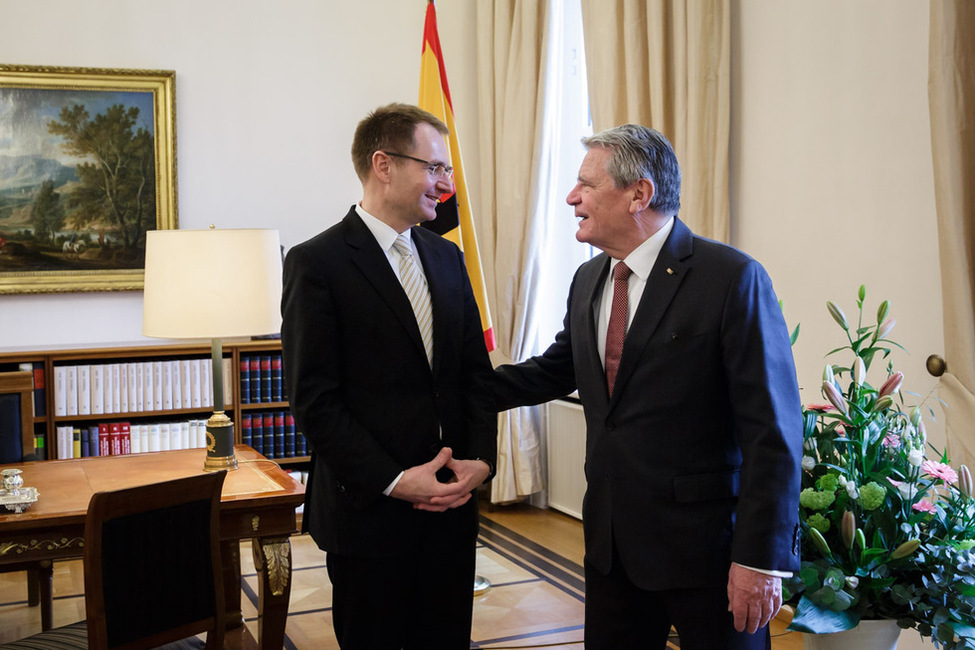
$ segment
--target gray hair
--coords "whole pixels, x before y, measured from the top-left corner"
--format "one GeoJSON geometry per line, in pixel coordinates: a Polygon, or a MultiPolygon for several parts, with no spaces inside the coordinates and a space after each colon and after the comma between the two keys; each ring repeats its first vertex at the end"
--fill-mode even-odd
{"type": "Polygon", "coordinates": [[[618,188],[626,187],[643,178],[651,180],[655,188],[655,192],[648,207],[661,214],[669,216],[676,215],[680,207],[680,196],[681,174],[678,160],[668,139],[658,131],[638,124],[626,124],[602,131],[591,136],[582,138],[582,143],[586,148],[599,147],[610,150],[611,156],[605,169],[618,188]]]}

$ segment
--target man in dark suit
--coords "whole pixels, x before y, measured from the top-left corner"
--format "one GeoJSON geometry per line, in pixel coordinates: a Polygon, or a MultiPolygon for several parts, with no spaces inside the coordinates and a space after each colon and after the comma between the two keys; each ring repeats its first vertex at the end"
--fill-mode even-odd
{"type": "Polygon", "coordinates": [[[481,330],[479,315],[461,252],[454,244],[414,224],[434,219],[440,195],[451,188],[444,124],[433,115],[409,105],[393,104],[379,108],[358,124],[352,147],[353,162],[363,187],[363,199],[336,225],[292,249],[285,258],[282,339],[285,376],[297,425],[311,445],[311,463],[304,509],[304,527],[327,554],[327,568],[333,587],[333,623],[340,646],[346,650],[468,649],[470,640],[476,538],[478,525],[475,489],[491,475],[496,460],[496,418],[491,395],[492,370],[481,330]]]}
{"type": "MultiPolygon", "coordinates": [[[[605,251],[579,268],[571,285],[563,329],[543,355],[498,369],[496,388],[499,409],[544,402],[578,390],[587,421],[586,492],[583,511],[586,552],[586,645],[589,650],[663,649],[672,624],[679,632],[682,650],[768,647],[767,624],[781,606],[781,578],[798,568],[798,502],[802,435],[799,397],[787,330],[768,275],[756,261],[728,246],[694,236],[678,218],[681,171],[670,144],[662,134],[639,125],[623,125],[582,140],[588,149],[575,187],[566,198],[580,220],[577,239],[605,251]]],[[[548,444],[560,444],[555,430],[548,444]]]]}

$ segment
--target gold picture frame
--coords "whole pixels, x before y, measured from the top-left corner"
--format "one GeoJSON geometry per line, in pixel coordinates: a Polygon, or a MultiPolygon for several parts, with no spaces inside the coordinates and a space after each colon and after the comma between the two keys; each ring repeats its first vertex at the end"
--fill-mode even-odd
{"type": "Polygon", "coordinates": [[[177,228],[175,125],[175,71],[24,66],[0,64],[0,294],[142,290],[144,277],[145,231],[177,228]]]}

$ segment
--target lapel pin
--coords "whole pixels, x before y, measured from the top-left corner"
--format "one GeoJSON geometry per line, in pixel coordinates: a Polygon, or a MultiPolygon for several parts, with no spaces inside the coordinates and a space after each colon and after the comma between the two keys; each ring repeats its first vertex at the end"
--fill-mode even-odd
{"type": "Polygon", "coordinates": [[[666,270],[668,274],[673,275],[674,273],[673,269],[669,267],[666,270]]]}

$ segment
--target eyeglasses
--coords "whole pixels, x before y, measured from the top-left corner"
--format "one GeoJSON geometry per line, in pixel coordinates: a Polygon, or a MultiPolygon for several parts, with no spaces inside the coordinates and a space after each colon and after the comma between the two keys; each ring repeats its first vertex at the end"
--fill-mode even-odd
{"type": "Polygon", "coordinates": [[[436,163],[405,154],[383,151],[384,154],[394,157],[407,159],[418,162],[426,166],[427,172],[438,179],[448,179],[452,178],[454,169],[441,163],[436,163]]]}

